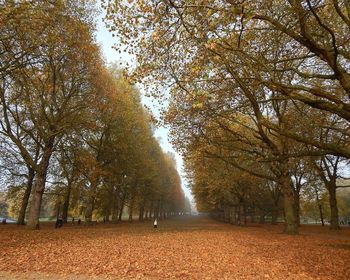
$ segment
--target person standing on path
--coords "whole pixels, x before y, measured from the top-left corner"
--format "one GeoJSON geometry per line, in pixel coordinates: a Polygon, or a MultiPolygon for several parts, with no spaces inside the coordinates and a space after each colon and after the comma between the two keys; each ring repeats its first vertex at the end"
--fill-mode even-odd
{"type": "Polygon", "coordinates": [[[157,217],[154,221],[154,228],[157,228],[157,217]]]}

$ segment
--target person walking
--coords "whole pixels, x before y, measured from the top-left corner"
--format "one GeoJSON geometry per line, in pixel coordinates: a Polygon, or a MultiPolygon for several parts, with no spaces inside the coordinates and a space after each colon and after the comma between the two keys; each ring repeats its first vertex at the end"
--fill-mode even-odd
{"type": "Polygon", "coordinates": [[[157,228],[157,217],[154,221],[154,228],[157,228]]]}

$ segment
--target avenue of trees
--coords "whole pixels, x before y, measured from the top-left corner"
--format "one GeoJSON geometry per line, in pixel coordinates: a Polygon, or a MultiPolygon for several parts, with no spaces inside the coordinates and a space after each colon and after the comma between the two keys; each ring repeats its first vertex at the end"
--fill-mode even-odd
{"type": "Polygon", "coordinates": [[[199,210],[212,211],[221,215],[225,220],[240,224],[246,223],[247,217],[259,216],[262,222],[267,214],[275,224],[279,217],[285,220],[285,233],[298,234],[301,213],[317,213],[322,221],[329,220],[331,229],[339,229],[339,211],[349,219],[349,192],[343,191],[340,206],[337,189],[348,186],[350,151],[350,5],[348,0],[274,0],[255,1],[235,0],[122,0],[118,1],[102,1],[107,14],[106,19],[111,31],[121,39],[116,48],[126,46],[127,50],[137,58],[138,68],[130,74],[130,79],[145,84],[145,89],[156,98],[168,99],[169,105],[164,111],[164,122],[170,125],[173,143],[184,156],[189,181],[199,210]],[[169,88],[169,94],[165,93],[164,88],[169,88]]]}
{"type": "Polygon", "coordinates": [[[106,67],[94,39],[96,10],[94,1],[0,1],[0,196],[1,216],[9,212],[18,218],[18,224],[26,224],[31,229],[39,228],[40,211],[44,212],[48,204],[53,205],[52,217],[59,213],[67,223],[68,217],[83,217],[87,223],[97,218],[116,222],[122,219],[122,215],[128,208],[129,220],[138,214],[139,220],[169,216],[184,210],[185,200],[173,155],[163,152],[153,134],[152,115],[142,107],[138,90],[127,82],[115,66],[106,67]]]}

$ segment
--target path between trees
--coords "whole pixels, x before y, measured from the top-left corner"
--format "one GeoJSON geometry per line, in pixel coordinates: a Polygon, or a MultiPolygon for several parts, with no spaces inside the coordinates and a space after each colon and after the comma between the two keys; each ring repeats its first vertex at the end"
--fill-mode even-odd
{"type": "Polygon", "coordinates": [[[93,227],[75,226],[69,225],[57,230],[53,229],[53,224],[44,225],[41,231],[29,231],[13,225],[0,226],[0,279],[48,279],[52,280],[119,279],[285,279],[350,279],[350,229],[343,229],[339,234],[317,226],[302,226],[300,236],[290,236],[281,234],[282,226],[252,226],[243,228],[221,223],[202,217],[194,217],[159,221],[159,229],[154,229],[151,221],[142,223],[100,224],[93,227]]]}

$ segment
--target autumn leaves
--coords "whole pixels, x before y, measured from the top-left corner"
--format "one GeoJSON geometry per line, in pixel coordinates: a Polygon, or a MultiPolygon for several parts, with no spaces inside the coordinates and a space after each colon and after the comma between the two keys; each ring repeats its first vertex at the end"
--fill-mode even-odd
{"type": "Polygon", "coordinates": [[[66,221],[69,215],[83,216],[87,222],[99,217],[116,221],[122,217],[123,210],[128,206],[131,219],[133,210],[140,210],[140,219],[170,215],[183,210],[184,199],[174,161],[169,155],[164,154],[153,136],[150,113],[143,109],[138,91],[124,80],[116,67],[106,68],[101,58],[98,47],[93,40],[94,25],[92,17],[96,14],[94,3],[69,3],[64,1],[48,2],[35,2],[20,1],[0,4],[1,14],[0,42],[1,70],[1,105],[0,116],[2,151],[1,163],[9,163],[3,166],[4,176],[12,181],[11,186],[21,185],[21,203],[9,200],[9,203],[21,204],[19,223],[23,225],[28,202],[30,203],[27,226],[31,228],[38,228],[40,213],[43,205],[52,209],[57,209],[66,221]],[[44,194],[51,194],[51,198],[43,202],[44,194]]]}
{"type": "Polygon", "coordinates": [[[138,57],[139,68],[133,73],[136,79],[147,81],[154,98],[160,98],[164,84],[169,85],[171,94],[170,107],[165,109],[165,120],[171,125],[174,144],[184,153],[193,191],[198,203],[205,209],[216,210],[234,223],[241,223],[248,216],[266,215],[284,218],[286,225],[285,232],[298,233],[300,202],[305,186],[321,186],[322,192],[328,195],[333,229],[338,229],[338,215],[336,201],[337,178],[342,174],[340,161],[347,163],[349,158],[349,68],[348,32],[350,11],[348,5],[339,1],[328,1],[320,3],[309,1],[265,1],[261,2],[215,1],[196,1],[136,1],[124,2],[106,1],[107,18],[113,27],[112,32],[126,40],[128,49],[138,57]],[[140,24],[133,24],[137,18],[140,24]]]}

